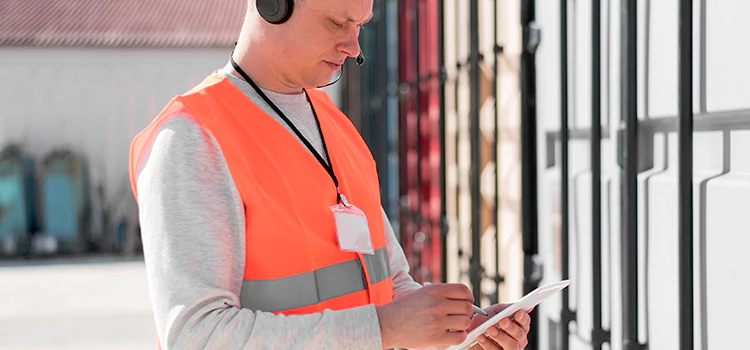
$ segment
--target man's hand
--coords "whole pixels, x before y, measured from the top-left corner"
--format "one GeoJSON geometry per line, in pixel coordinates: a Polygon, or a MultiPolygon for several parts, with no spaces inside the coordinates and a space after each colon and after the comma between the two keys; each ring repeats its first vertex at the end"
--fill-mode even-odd
{"type": "MultiPolygon", "coordinates": [[[[503,318],[496,326],[488,328],[487,333],[488,337],[483,334],[478,336],[478,344],[470,348],[470,350],[517,350],[522,349],[528,344],[527,335],[529,331],[531,320],[529,314],[533,308],[525,312],[519,309],[511,318],[503,318]]],[[[489,316],[476,315],[472,320],[472,324],[468,330],[469,332],[480,325],[485,321],[500,312],[508,306],[508,304],[497,304],[485,309],[489,316]]]]}
{"type": "Polygon", "coordinates": [[[469,288],[462,284],[436,284],[423,287],[400,297],[387,304],[376,307],[381,330],[382,339],[384,348],[424,348],[439,345],[456,345],[464,341],[474,313],[472,308],[473,296],[469,288]]]}

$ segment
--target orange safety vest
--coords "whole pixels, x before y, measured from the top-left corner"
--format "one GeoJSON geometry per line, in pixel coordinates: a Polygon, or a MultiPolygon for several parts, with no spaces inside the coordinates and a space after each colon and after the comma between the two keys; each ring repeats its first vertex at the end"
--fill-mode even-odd
{"type": "Polygon", "coordinates": [[[213,135],[220,147],[245,208],[245,257],[244,278],[240,298],[241,307],[287,315],[317,313],[326,309],[339,310],[371,304],[382,305],[392,300],[392,280],[380,206],[379,183],[375,163],[367,145],[351,122],[333,103],[324,91],[316,89],[306,91],[319,119],[320,126],[341,192],[353,204],[365,212],[375,255],[342,251],[338,244],[333,215],[329,207],[337,204],[335,187],[327,172],[298,140],[287,129],[255,104],[225,78],[214,72],[195,88],[174,98],[150,124],[133,139],[129,160],[131,186],[137,201],[136,173],[142,152],[150,143],[162,122],[175,114],[188,113],[213,135]]]}

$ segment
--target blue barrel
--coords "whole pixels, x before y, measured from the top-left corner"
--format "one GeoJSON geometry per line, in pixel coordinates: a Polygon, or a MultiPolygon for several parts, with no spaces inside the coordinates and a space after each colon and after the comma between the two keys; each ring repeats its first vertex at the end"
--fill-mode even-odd
{"type": "Polygon", "coordinates": [[[36,211],[34,169],[34,162],[32,158],[24,154],[18,146],[13,145],[7,147],[0,152],[0,256],[11,256],[20,254],[28,250],[29,235],[36,227],[36,211]]]}
{"type": "Polygon", "coordinates": [[[42,198],[43,212],[42,229],[44,233],[39,239],[47,243],[39,245],[40,253],[67,253],[74,254],[83,252],[87,249],[90,220],[89,210],[90,206],[88,169],[85,160],[72,152],[63,150],[54,152],[45,157],[41,176],[42,186],[42,198]]]}

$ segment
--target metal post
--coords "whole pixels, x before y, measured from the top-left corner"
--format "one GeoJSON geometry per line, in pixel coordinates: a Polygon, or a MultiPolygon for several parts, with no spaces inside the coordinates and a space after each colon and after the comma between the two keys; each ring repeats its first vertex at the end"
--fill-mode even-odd
{"type": "MultiPolygon", "coordinates": [[[[539,34],[532,26],[535,15],[535,0],[522,0],[521,4],[522,44],[520,83],[521,97],[521,170],[522,186],[521,190],[522,244],[524,255],[524,276],[523,291],[525,295],[538,287],[539,277],[534,259],[538,252],[537,213],[537,161],[536,138],[536,81],[535,48],[538,41],[532,42],[531,38],[539,34]]],[[[529,349],[539,349],[538,322],[532,322],[528,337],[529,349]]],[[[538,312],[535,308],[531,315],[532,319],[537,319],[538,312]]]]}
{"type": "Polygon", "coordinates": [[[621,94],[622,122],[621,127],[623,167],[621,179],[622,187],[621,198],[622,242],[621,247],[622,251],[623,291],[623,344],[625,349],[641,349],[638,340],[638,301],[637,218],[637,130],[638,126],[637,115],[637,72],[636,68],[637,52],[637,12],[636,1],[628,0],[621,0],[622,49],[621,80],[622,85],[621,94]]]}
{"type": "MultiPolygon", "coordinates": [[[[561,206],[562,280],[569,279],[569,207],[569,195],[568,134],[568,67],[567,12],[567,0],[560,0],[560,46],[561,50],[560,57],[561,83],[560,87],[561,91],[561,108],[560,131],[561,157],[561,206]]],[[[569,350],[569,324],[572,320],[573,316],[570,310],[569,301],[569,289],[565,288],[562,292],[562,302],[561,319],[562,323],[561,336],[561,350],[569,350]]]]}
{"type": "MultiPolygon", "coordinates": [[[[535,30],[531,27],[534,20],[534,0],[523,0],[521,4],[521,24],[523,28],[523,50],[521,54],[521,177],[521,227],[523,243],[524,263],[524,279],[523,290],[524,294],[531,292],[539,286],[539,278],[533,258],[538,252],[537,217],[537,162],[536,139],[536,63],[534,54],[535,46],[531,39],[535,30]]],[[[537,322],[532,322],[529,341],[529,349],[536,349],[536,346],[531,346],[537,341],[535,330],[537,326],[537,322]]],[[[532,318],[539,311],[533,310],[532,318]]]]}
{"type": "Polygon", "coordinates": [[[679,154],[679,174],[678,178],[679,194],[679,283],[680,349],[693,349],[694,333],[693,246],[693,168],[692,160],[693,154],[693,95],[692,80],[693,76],[692,57],[693,8],[692,0],[680,0],[679,15],[679,48],[680,52],[679,67],[679,107],[678,130],[679,154]]]}
{"type": "Polygon", "coordinates": [[[601,265],[602,261],[601,230],[601,7],[601,0],[592,0],[592,110],[591,133],[591,160],[592,182],[592,240],[593,312],[592,346],[593,350],[602,350],[602,344],[609,341],[608,333],[603,330],[602,325],[602,270],[601,265]]]}
{"type": "MultiPolygon", "coordinates": [[[[414,75],[415,80],[410,82],[415,90],[414,99],[414,114],[416,118],[416,135],[412,135],[416,140],[416,154],[417,160],[415,172],[416,202],[411,209],[411,217],[414,230],[413,234],[416,239],[417,233],[423,230],[423,219],[421,211],[423,198],[422,187],[421,161],[424,151],[422,144],[421,128],[423,127],[421,121],[421,82],[420,61],[422,53],[420,49],[419,2],[422,0],[413,0],[414,8],[414,15],[411,34],[412,38],[414,58],[414,75]]],[[[420,243],[415,239],[413,245],[419,248],[418,253],[412,257],[417,264],[419,271],[414,271],[415,274],[419,274],[421,282],[429,280],[424,274],[424,261],[422,255],[422,249],[426,249],[424,241],[420,243]]]]}
{"type": "Polygon", "coordinates": [[[480,159],[479,104],[480,93],[479,74],[479,25],[478,0],[470,0],[470,118],[471,156],[470,177],[471,191],[472,239],[471,272],[470,276],[475,302],[481,302],[481,276],[482,272],[480,254],[481,230],[480,202],[481,198],[480,189],[480,159]]]}
{"type": "Polygon", "coordinates": [[[501,54],[498,43],[498,20],[497,16],[498,10],[498,1],[493,1],[493,77],[492,84],[494,111],[494,121],[492,159],[494,160],[495,171],[494,178],[494,186],[493,221],[495,229],[494,233],[495,237],[494,249],[495,255],[495,274],[493,278],[495,289],[494,297],[489,301],[493,304],[498,303],[500,298],[499,289],[499,284],[505,279],[501,277],[500,268],[500,253],[499,244],[500,240],[499,217],[499,185],[499,160],[498,156],[499,134],[499,119],[498,87],[497,87],[499,70],[498,55],[501,54]]]}
{"type": "Polygon", "coordinates": [[[387,108],[386,117],[388,125],[387,137],[389,145],[388,152],[388,186],[389,190],[388,199],[388,215],[397,238],[401,240],[401,215],[398,215],[400,204],[400,187],[399,174],[401,170],[398,159],[400,154],[399,121],[399,55],[400,39],[398,34],[400,21],[398,0],[386,0],[386,9],[384,15],[384,24],[387,47],[396,49],[387,49],[386,64],[386,72],[387,108]]]}
{"type": "Polygon", "coordinates": [[[446,91],[445,86],[446,78],[444,44],[444,4],[443,0],[437,0],[437,11],[438,15],[437,24],[437,33],[438,37],[437,41],[439,78],[439,121],[440,169],[440,197],[441,209],[440,213],[441,251],[442,262],[441,267],[441,281],[447,282],[447,238],[448,228],[447,224],[446,187],[446,142],[445,117],[446,113],[445,102],[446,91]]]}

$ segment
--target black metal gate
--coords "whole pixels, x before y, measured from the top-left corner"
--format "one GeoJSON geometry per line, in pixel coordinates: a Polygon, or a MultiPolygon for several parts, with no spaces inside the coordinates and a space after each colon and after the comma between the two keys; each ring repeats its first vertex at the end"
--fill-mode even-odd
{"type": "MultiPolygon", "coordinates": [[[[559,4],[558,28],[549,28],[558,35],[548,40],[559,40],[559,126],[553,132],[537,124],[541,116],[537,115],[536,82],[550,77],[537,77],[534,38],[534,1],[523,1],[522,21],[525,48],[522,61],[523,135],[524,168],[523,208],[526,292],[538,285],[541,266],[531,258],[539,256],[540,233],[538,225],[551,225],[538,219],[537,212],[548,209],[536,202],[539,187],[537,163],[544,165],[545,176],[555,175],[559,180],[559,202],[560,230],[559,248],[561,257],[560,279],[581,278],[581,269],[590,269],[589,299],[571,298],[572,292],[579,296],[581,291],[564,290],[556,321],[549,320],[547,342],[530,348],[551,349],[570,349],[574,343],[593,349],[612,348],[643,349],[653,345],[649,340],[655,326],[648,323],[651,310],[648,298],[654,287],[649,286],[649,241],[670,232],[648,232],[649,223],[670,218],[648,217],[648,201],[638,197],[649,193],[648,185],[654,170],[655,145],[661,145],[666,158],[667,136],[676,133],[676,198],[664,198],[667,206],[676,201],[677,266],[673,274],[678,285],[673,300],[678,300],[677,314],[679,333],[672,343],[675,349],[707,349],[706,264],[706,227],[694,228],[695,215],[699,215],[702,226],[706,225],[706,183],[727,174],[730,132],[748,128],[750,112],[706,113],[706,1],[699,1],[700,65],[700,102],[694,106],[693,24],[695,20],[693,0],[680,0],[675,15],[678,24],[677,37],[677,115],[648,118],[649,67],[639,67],[639,45],[643,45],[649,58],[649,22],[649,13],[652,1],[605,1],[605,12],[601,0],[586,2],[587,13],[578,10],[579,1],[561,0],[559,4]],[[710,131],[722,131],[724,158],[723,171],[700,181],[700,211],[694,211],[694,158],[693,135],[710,131]],[[586,128],[570,123],[580,116],[581,96],[574,79],[578,79],[574,59],[590,61],[591,94],[585,97],[590,105],[590,121],[586,128]],[[575,45],[581,36],[570,30],[580,30],[582,18],[590,23],[591,57],[577,57],[575,45]],[[612,74],[602,56],[610,48],[601,46],[618,37],[619,69],[612,74]],[[616,178],[606,177],[603,172],[603,146],[612,142],[617,171],[616,178]],[[536,131],[540,128],[546,132],[546,159],[540,163],[536,156],[536,131]],[[582,163],[579,157],[589,157],[586,171],[591,182],[582,181],[578,173],[572,172],[572,162],[582,163]],[[641,4],[645,5],[645,43],[639,41],[639,13],[641,4]],[[608,92],[618,87],[619,110],[609,110],[608,92]],[[610,200],[604,180],[612,182],[619,200],[610,200]],[[609,212],[609,221],[618,220],[620,225],[605,227],[603,212],[609,212]],[[584,240],[591,242],[590,252],[581,247],[582,232],[591,235],[584,240]],[[588,154],[572,152],[583,143],[588,143],[588,154]],[[590,212],[582,213],[578,207],[582,201],[590,203],[590,212]],[[581,222],[577,215],[589,221],[590,230],[580,229],[581,222]],[[639,82],[646,86],[645,101],[640,100],[639,82]],[[613,261],[608,253],[616,248],[621,261],[613,261]],[[613,303],[619,303],[620,315],[613,313],[613,303]],[[602,15],[609,15],[606,28],[602,27],[602,15]],[[702,315],[700,329],[696,328],[696,315],[702,315]],[[623,280],[613,284],[612,272],[623,280]],[[619,27],[609,26],[613,19],[619,20],[619,27]],[[616,234],[609,237],[603,235],[603,229],[616,234]],[[580,199],[580,193],[588,193],[590,197],[580,199]],[[700,236],[695,240],[693,231],[698,229],[700,236]],[[575,187],[586,183],[586,191],[575,187]],[[610,127],[609,119],[620,123],[610,127]],[[700,245],[694,258],[696,241],[700,245]],[[701,296],[696,304],[696,291],[701,296]]],[[[543,264],[555,264],[553,256],[543,256],[543,264]]]]}

